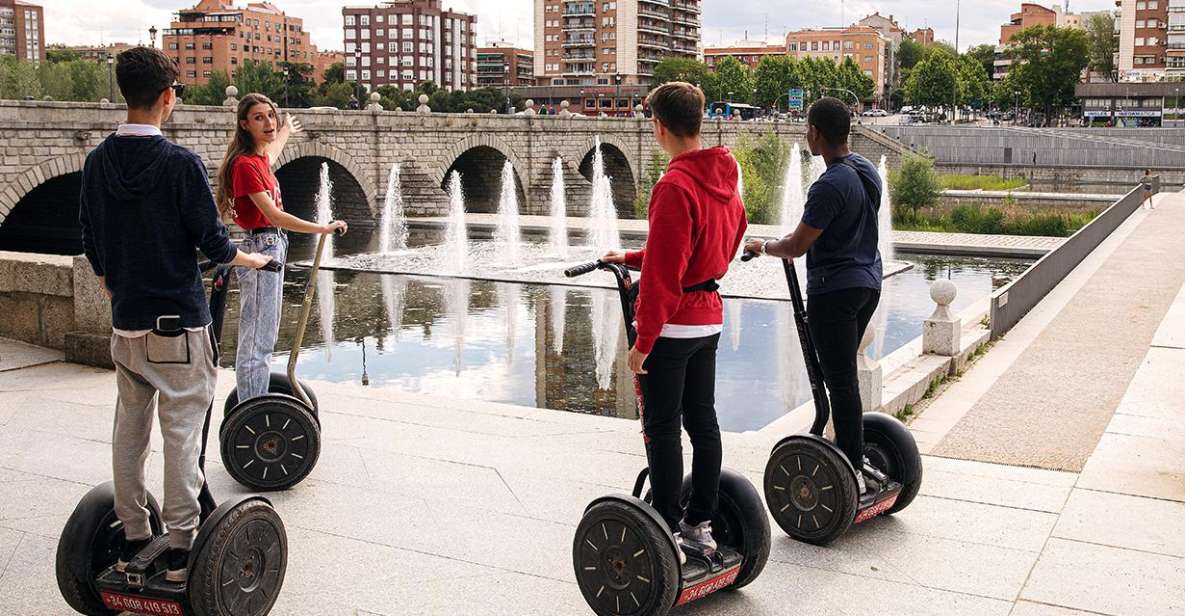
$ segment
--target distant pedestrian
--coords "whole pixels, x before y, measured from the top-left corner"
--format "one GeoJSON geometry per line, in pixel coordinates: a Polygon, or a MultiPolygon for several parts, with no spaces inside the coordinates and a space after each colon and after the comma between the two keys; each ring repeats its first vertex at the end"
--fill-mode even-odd
{"type": "Polygon", "coordinates": [[[1144,202],[1144,206],[1151,210],[1154,209],[1152,188],[1153,182],[1150,169],[1146,169],[1141,179],[1141,183],[1143,190],[1144,202]]]}

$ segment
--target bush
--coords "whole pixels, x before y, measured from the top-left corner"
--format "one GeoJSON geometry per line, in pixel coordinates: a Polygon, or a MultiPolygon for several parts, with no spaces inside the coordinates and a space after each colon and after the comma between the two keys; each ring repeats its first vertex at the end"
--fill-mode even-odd
{"type": "Polygon", "coordinates": [[[910,219],[894,223],[895,228],[902,230],[1031,236],[1067,237],[1090,222],[1097,214],[1097,210],[1083,212],[1027,211],[1007,206],[1003,208],[978,205],[964,205],[953,208],[948,215],[936,213],[922,213],[910,219]]]}
{"type": "Polygon", "coordinates": [[[996,176],[984,175],[941,175],[940,179],[945,189],[960,190],[974,190],[997,191],[1012,190],[1024,187],[1026,183],[1025,178],[1004,179],[996,176]]]}
{"type": "Polygon", "coordinates": [[[744,193],[742,197],[750,224],[776,224],[780,207],[781,185],[789,158],[790,147],[770,131],[755,139],[744,135],[733,150],[734,155],[740,164],[744,193]]]}
{"type": "Polygon", "coordinates": [[[933,161],[928,156],[906,155],[898,169],[890,173],[890,193],[893,206],[900,209],[893,218],[904,221],[916,219],[919,209],[937,206],[941,198],[943,189],[939,176],[934,171],[933,161]]]}
{"type": "Polygon", "coordinates": [[[637,194],[633,205],[636,218],[644,220],[648,218],[648,206],[654,186],[666,171],[669,159],[662,150],[655,149],[652,153],[649,161],[640,178],[637,194]]]}
{"type": "Polygon", "coordinates": [[[1005,215],[1002,209],[991,207],[985,208],[964,205],[954,208],[949,215],[950,222],[957,231],[967,233],[990,234],[999,234],[1003,232],[1005,215]]]}

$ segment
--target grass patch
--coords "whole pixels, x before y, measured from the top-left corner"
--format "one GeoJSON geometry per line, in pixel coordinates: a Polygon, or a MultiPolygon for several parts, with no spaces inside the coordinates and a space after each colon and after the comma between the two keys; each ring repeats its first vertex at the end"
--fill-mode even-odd
{"type": "Polygon", "coordinates": [[[1006,235],[1068,237],[1095,218],[1099,210],[1078,211],[1032,210],[1010,205],[1002,207],[973,204],[958,206],[945,213],[929,209],[912,213],[902,212],[894,219],[894,229],[914,231],[924,231],[1006,235]]]}
{"type": "Polygon", "coordinates": [[[908,423],[908,420],[915,414],[914,404],[906,404],[905,406],[894,414],[896,418],[904,423],[908,423]]]}
{"type": "Polygon", "coordinates": [[[997,191],[1014,190],[1025,186],[1028,182],[1023,178],[1004,179],[1000,177],[988,175],[940,175],[940,180],[944,189],[957,190],[974,190],[997,191]]]}

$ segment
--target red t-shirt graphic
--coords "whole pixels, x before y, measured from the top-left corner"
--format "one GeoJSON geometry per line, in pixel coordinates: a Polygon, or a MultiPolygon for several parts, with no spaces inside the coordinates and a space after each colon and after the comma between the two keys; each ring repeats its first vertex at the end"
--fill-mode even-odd
{"type": "Polygon", "coordinates": [[[264,192],[271,197],[278,209],[284,210],[279,186],[265,155],[243,154],[234,159],[232,170],[232,193],[234,197],[234,218],[236,223],[246,231],[264,227],[273,226],[251,200],[249,195],[264,192]]]}

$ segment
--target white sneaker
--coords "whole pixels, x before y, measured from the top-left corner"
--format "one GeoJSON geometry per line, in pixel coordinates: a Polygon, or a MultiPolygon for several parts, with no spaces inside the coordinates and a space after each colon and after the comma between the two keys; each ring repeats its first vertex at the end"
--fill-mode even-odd
{"type": "Polygon", "coordinates": [[[714,540],[711,533],[711,521],[705,521],[693,526],[687,525],[685,521],[680,520],[679,524],[680,530],[680,534],[685,540],[714,551],[717,549],[717,544],[714,540]]]}

